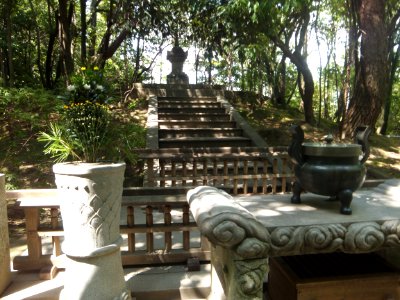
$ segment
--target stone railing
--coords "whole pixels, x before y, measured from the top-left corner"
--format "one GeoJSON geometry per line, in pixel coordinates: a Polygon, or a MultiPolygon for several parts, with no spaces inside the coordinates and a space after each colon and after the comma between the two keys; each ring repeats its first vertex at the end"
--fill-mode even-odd
{"type": "Polygon", "coordinates": [[[375,251],[385,248],[400,247],[400,205],[398,199],[400,191],[400,180],[390,180],[370,190],[360,190],[354,194],[353,216],[346,216],[338,213],[337,203],[323,200],[319,196],[311,194],[304,195],[304,204],[294,205],[290,203],[290,196],[284,195],[266,196],[262,195],[233,197],[222,191],[213,187],[198,187],[188,192],[187,198],[192,213],[203,235],[207,237],[211,243],[213,271],[212,276],[212,293],[209,299],[223,299],[224,295],[230,300],[249,299],[262,299],[262,291],[263,281],[268,271],[268,257],[332,252],[339,251],[350,253],[363,253],[375,251]]]}
{"type": "MultiPolygon", "coordinates": [[[[140,189],[125,189],[122,200],[120,231],[124,241],[121,251],[123,266],[149,264],[185,263],[189,259],[195,257],[202,261],[210,261],[209,242],[200,236],[197,226],[190,215],[189,208],[183,191],[174,191],[182,195],[162,194],[156,190],[139,188],[140,189]]],[[[51,278],[59,268],[65,268],[65,258],[60,246],[64,235],[57,197],[55,189],[46,189],[42,190],[24,190],[6,191],[7,199],[17,199],[18,206],[25,211],[25,217],[27,241],[27,255],[16,256],[13,261],[13,267],[17,270],[42,270],[41,278],[51,278]]]]}

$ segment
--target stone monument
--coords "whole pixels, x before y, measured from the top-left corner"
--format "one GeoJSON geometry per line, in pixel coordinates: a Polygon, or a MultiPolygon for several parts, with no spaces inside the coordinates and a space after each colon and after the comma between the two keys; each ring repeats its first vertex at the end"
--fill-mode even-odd
{"type": "Polygon", "coordinates": [[[179,42],[175,39],[175,44],[171,51],[167,51],[167,60],[171,61],[172,66],[172,70],[170,74],[168,75],[167,76],[167,83],[170,84],[188,84],[189,82],[188,76],[183,71],[183,65],[185,60],[186,60],[188,54],[187,50],[186,52],[179,46],[179,42]]]}
{"type": "Polygon", "coordinates": [[[10,259],[10,255],[9,238],[7,218],[7,208],[5,192],[5,175],[0,173],[0,275],[1,273],[0,280],[0,296],[7,287],[11,282],[10,259]]]}

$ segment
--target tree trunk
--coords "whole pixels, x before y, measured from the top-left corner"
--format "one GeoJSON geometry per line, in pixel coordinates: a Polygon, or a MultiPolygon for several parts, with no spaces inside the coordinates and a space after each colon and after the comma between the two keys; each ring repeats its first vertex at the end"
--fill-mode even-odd
{"type": "MultiPolygon", "coordinates": [[[[40,78],[42,85],[42,86],[46,88],[46,83],[45,76],[41,61],[41,42],[40,35],[39,26],[36,19],[34,20],[36,35],[36,50],[37,48],[36,62],[38,69],[40,78]]],[[[36,16],[37,14],[33,5],[32,0],[29,0],[30,9],[31,9],[33,15],[36,16]]]]}
{"type": "Polygon", "coordinates": [[[283,107],[286,106],[286,102],[285,98],[286,94],[286,56],[282,54],[282,57],[278,65],[278,70],[276,76],[277,77],[275,83],[275,92],[274,90],[276,104],[283,107]]]}
{"type": "Polygon", "coordinates": [[[110,45],[109,41],[111,37],[111,31],[107,30],[101,44],[96,56],[95,60],[95,64],[100,67],[103,68],[107,59],[111,58],[118,49],[125,39],[129,36],[130,32],[129,30],[124,29],[115,39],[110,45]]]}
{"type": "Polygon", "coordinates": [[[315,120],[313,109],[313,105],[314,83],[312,74],[309,68],[306,60],[306,56],[301,55],[301,52],[305,44],[308,26],[310,18],[309,13],[306,9],[302,13],[302,24],[300,24],[298,29],[299,33],[299,38],[294,51],[292,51],[287,44],[286,44],[276,36],[270,36],[271,40],[276,46],[280,48],[284,55],[289,58],[291,62],[295,65],[299,74],[298,86],[302,100],[304,109],[305,122],[314,126],[315,120]]]}
{"type": "Polygon", "coordinates": [[[385,135],[387,132],[389,121],[390,112],[393,96],[392,98],[393,85],[395,81],[396,77],[396,72],[399,64],[400,52],[400,45],[397,45],[397,49],[394,53],[395,43],[395,36],[396,38],[395,29],[395,25],[400,15],[400,12],[398,12],[391,21],[391,27],[389,31],[390,32],[389,37],[390,35],[389,42],[390,46],[389,47],[390,54],[389,58],[390,70],[390,75],[388,85],[388,92],[387,96],[385,100],[384,110],[383,123],[379,134],[385,135]]]}
{"type": "Polygon", "coordinates": [[[5,77],[6,79],[6,85],[10,87],[14,87],[14,76],[13,55],[12,32],[12,17],[11,19],[12,11],[13,1],[9,0],[11,1],[6,1],[6,3],[4,9],[4,16],[6,40],[6,67],[7,73],[6,71],[7,76],[5,77]]]}
{"type": "Polygon", "coordinates": [[[104,34],[95,58],[94,63],[101,68],[103,68],[107,59],[111,58],[121,45],[124,41],[131,33],[131,29],[124,27],[114,39],[112,42],[110,42],[112,37],[116,35],[115,34],[112,27],[116,24],[114,23],[117,18],[116,14],[120,13],[115,7],[115,1],[110,1],[108,14],[107,15],[107,26],[106,30],[104,34]]]}
{"type": "Polygon", "coordinates": [[[61,54],[61,59],[64,75],[68,78],[73,73],[74,65],[72,54],[72,50],[71,46],[72,44],[71,31],[71,27],[73,7],[73,2],[68,3],[68,0],[59,0],[59,38],[61,54]]]}
{"type": "Polygon", "coordinates": [[[86,14],[86,0],[80,0],[80,6],[81,30],[81,64],[84,65],[86,64],[87,53],[86,49],[87,33],[86,14]]]}
{"type": "Polygon", "coordinates": [[[305,122],[309,124],[314,125],[315,121],[313,109],[313,101],[314,87],[314,83],[311,71],[310,71],[306,62],[302,57],[299,57],[296,66],[299,72],[302,76],[302,87],[300,90],[300,92],[304,107],[305,122]]]}
{"type": "Polygon", "coordinates": [[[356,68],[355,83],[355,88],[353,96],[350,99],[349,107],[344,129],[347,135],[353,135],[357,127],[361,125],[368,125],[374,128],[381,112],[384,101],[388,93],[388,65],[387,61],[388,49],[387,31],[385,21],[385,0],[361,0],[356,8],[359,16],[359,27],[361,31],[361,53],[359,63],[356,68]]]}
{"type": "Polygon", "coordinates": [[[90,19],[90,42],[89,47],[88,54],[90,57],[94,57],[95,55],[96,44],[97,34],[97,7],[98,1],[91,1],[90,10],[91,14],[90,19]]]}
{"type": "Polygon", "coordinates": [[[138,82],[138,77],[140,66],[141,49],[140,44],[141,38],[139,34],[138,34],[136,38],[136,45],[135,58],[135,62],[133,76],[133,82],[138,82]]]}

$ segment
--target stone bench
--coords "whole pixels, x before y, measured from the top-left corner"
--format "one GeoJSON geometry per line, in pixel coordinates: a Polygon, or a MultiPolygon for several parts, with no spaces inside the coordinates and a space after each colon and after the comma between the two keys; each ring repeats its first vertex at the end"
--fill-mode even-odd
{"type": "Polygon", "coordinates": [[[339,251],[347,253],[365,253],[387,248],[400,246],[400,180],[389,180],[375,188],[360,190],[354,193],[353,215],[347,216],[338,213],[338,203],[314,194],[305,194],[303,204],[290,204],[290,195],[257,195],[233,197],[216,188],[203,186],[190,190],[187,195],[191,211],[203,235],[207,237],[212,245],[211,259],[213,267],[211,299],[262,299],[263,281],[268,272],[268,257],[334,252],[339,251]]]}

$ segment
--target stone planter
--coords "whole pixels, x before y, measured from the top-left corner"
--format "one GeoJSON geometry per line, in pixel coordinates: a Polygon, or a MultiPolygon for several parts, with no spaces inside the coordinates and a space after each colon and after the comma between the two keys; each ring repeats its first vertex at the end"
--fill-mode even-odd
{"type": "Polygon", "coordinates": [[[121,260],[120,246],[122,241],[119,230],[121,201],[125,166],[124,163],[109,164],[99,163],[62,163],[53,165],[59,197],[65,237],[62,249],[69,259],[67,264],[64,288],[61,294],[60,299],[130,299],[130,294],[125,283],[121,260]]]}
{"type": "Polygon", "coordinates": [[[0,173],[0,275],[0,296],[7,287],[11,282],[10,259],[9,234],[8,230],[7,213],[7,207],[5,191],[5,175],[0,173]]]}

